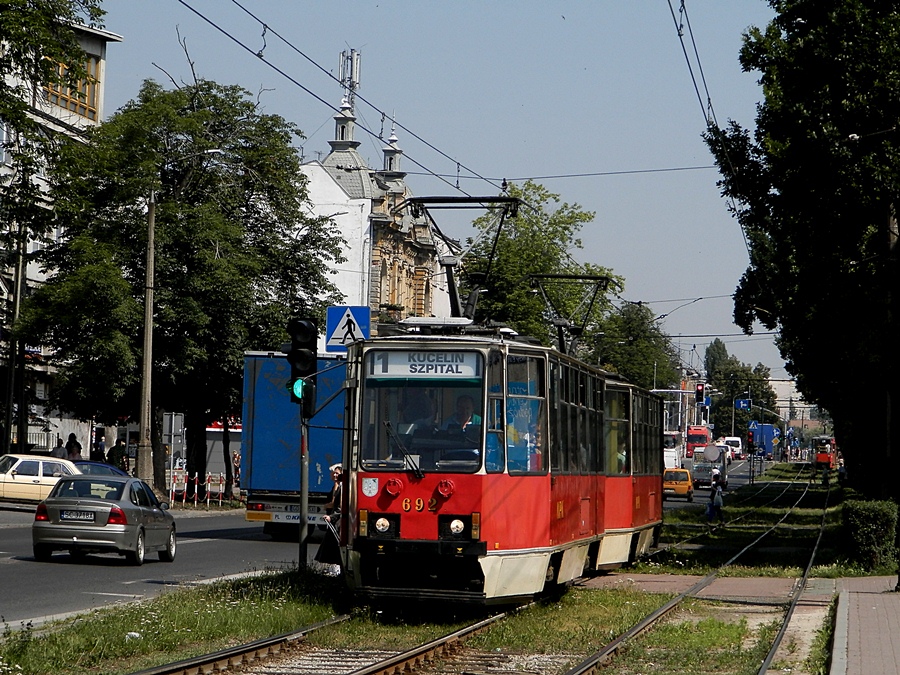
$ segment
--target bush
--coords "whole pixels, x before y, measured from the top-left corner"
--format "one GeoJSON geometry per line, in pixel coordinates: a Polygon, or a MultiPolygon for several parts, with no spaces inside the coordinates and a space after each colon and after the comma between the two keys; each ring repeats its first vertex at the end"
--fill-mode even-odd
{"type": "Polygon", "coordinates": [[[898,514],[897,504],[890,501],[845,501],[842,510],[842,522],[845,538],[849,548],[847,552],[850,559],[868,571],[895,566],[897,558],[897,547],[896,543],[898,514]]]}

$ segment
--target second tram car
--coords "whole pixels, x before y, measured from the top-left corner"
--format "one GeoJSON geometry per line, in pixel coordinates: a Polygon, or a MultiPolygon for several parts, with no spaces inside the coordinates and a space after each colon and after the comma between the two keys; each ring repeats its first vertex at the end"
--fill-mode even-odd
{"type": "Polygon", "coordinates": [[[549,586],[568,583],[588,572],[616,568],[645,553],[656,539],[662,518],[663,406],[660,397],[552,349],[507,338],[410,334],[358,342],[349,347],[347,388],[348,422],[345,446],[346,482],[343,538],[345,570],[351,588],[370,599],[405,598],[449,600],[483,604],[509,603],[531,598],[549,586]]]}

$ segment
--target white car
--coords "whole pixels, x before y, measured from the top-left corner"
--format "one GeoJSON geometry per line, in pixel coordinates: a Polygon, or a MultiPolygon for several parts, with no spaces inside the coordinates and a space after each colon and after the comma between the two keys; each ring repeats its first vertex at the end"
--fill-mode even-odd
{"type": "Polygon", "coordinates": [[[7,454],[0,457],[0,499],[7,500],[38,502],[46,498],[61,477],[78,475],[82,474],[73,463],[64,459],[31,455],[23,455],[7,454]]]}
{"type": "Polygon", "coordinates": [[[740,459],[743,457],[742,440],[740,437],[725,437],[723,442],[731,448],[731,460],[736,458],[740,459]]]}

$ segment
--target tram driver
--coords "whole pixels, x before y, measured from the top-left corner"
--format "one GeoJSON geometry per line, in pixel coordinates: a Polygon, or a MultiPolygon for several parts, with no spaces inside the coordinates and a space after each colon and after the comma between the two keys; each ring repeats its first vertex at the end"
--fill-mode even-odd
{"type": "Polygon", "coordinates": [[[456,405],[456,412],[447,419],[443,424],[442,429],[447,430],[460,430],[465,431],[469,425],[482,425],[482,417],[474,413],[475,407],[473,397],[467,394],[462,394],[457,398],[456,405]]]}

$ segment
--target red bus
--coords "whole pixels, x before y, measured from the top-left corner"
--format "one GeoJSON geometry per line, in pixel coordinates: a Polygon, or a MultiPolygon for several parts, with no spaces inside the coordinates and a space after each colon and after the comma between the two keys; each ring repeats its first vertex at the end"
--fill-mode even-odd
{"type": "Polygon", "coordinates": [[[714,443],[709,428],[704,425],[692,425],[688,426],[685,451],[685,456],[689,458],[693,458],[695,448],[700,448],[700,452],[705,447],[714,443]]]}
{"type": "Polygon", "coordinates": [[[345,482],[342,539],[345,578],[356,593],[375,602],[400,599],[435,600],[480,604],[506,603],[534,597],[547,588],[568,584],[587,573],[620,567],[648,551],[662,523],[663,403],[658,396],[557,350],[498,335],[429,335],[412,333],[354,342],[348,349],[347,409],[344,452],[345,482]]]}

